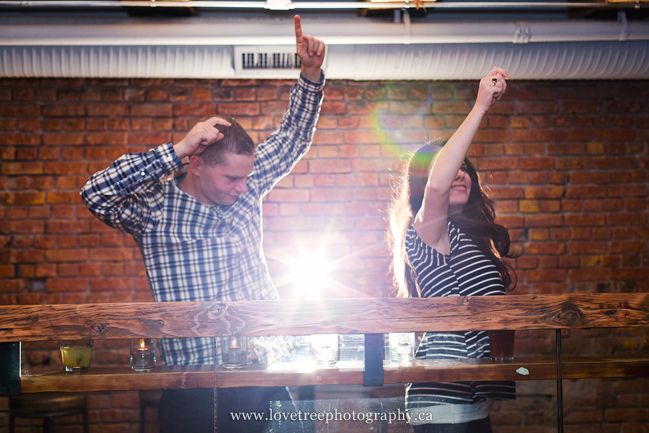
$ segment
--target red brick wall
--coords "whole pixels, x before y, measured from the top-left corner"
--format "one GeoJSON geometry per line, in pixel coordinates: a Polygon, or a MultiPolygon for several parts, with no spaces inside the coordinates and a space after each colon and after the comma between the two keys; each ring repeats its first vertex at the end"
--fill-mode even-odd
{"type": "MultiPolygon", "coordinates": [[[[0,83],[0,304],[29,304],[152,301],[140,256],[133,241],[92,218],[77,193],[90,175],[126,152],[141,151],[170,140],[179,140],[197,119],[216,112],[233,116],[259,141],[275,129],[287,104],[290,81],[199,80],[110,80],[2,79],[0,83]]],[[[523,254],[516,262],[519,293],[607,292],[649,292],[649,229],[647,223],[649,144],[649,82],[512,82],[506,96],[485,119],[471,152],[497,206],[500,221],[511,230],[514,249],[523,254]]],[[[335,281],[323,292],[327,297],[388,296],[392,294],[385,243],[386,205],[390,195],[390,176],[398,170],[404,150],[438,135],[448,139],[470,108],[475,94],[475,82],[365,82],[331,81],[328,85],[314,144],[310,152],[270,194],[264,204],[265,246],[272,275],[284,297],[294,296],[286,261],[320,248],[326,262],[334,261],[330,274],[335,281]]],[[[630,389],[625,381],[599,381],[588,415],[567,417],[576,432],[605,431],[646,432],[647,414],[648,381],[634,380],[630,389]]],[[[630,350],[649,350],[646,332],[596,330],[572,333],[566,344],[567,353],[614,353],[630,350]]],[[[94,398],[95,422],[130,423],[133,407],[123,412],[108,396],[94,398]]],[[[97,364],[127,364],[129,355],[123,342],[101,342],[92,361],[97,364]]],[[[544,416],[503,416],[500,420],[514,431],[524,425],[546,429],[553,425],[552,413],[544,416]]],[[[551,342],[548,332],[522,334],[519,347],[526,353],[549,353],[551,342]]],[[[58,363],[55,345],[27,345],[27,363],[58,363]]],[[[6,400],[0,399],[0,432],[6,423],[6,400]]]]}

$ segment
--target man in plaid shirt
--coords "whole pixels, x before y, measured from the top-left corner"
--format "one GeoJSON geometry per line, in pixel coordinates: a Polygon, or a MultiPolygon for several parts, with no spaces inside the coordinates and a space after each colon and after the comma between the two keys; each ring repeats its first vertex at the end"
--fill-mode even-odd
{"type": "MultiPolygon", "coordinates": [[[[93,175],[81,190],[82,197],[92,213],[108,225],[131,234],[140,248],[155,301],[219,301],[278,299],[278,294],[269,276],[262,248],[261,200],[281,178],[288,173],[310,146],[323,97],[324,75],[321,70],[325,52],[324,42],[302,33],[300,18],[295,16],[296,49],[302,63],[300,79],[291,90],[290,103],[279,128],[257,147],[240,125],[230,118],[213,117],[195,125],[180,142],[164,144],[148,152],[124,155],[109,167],[93,175]],[[189,158],[188,165],[180,162],[185,157],[189,158]]],[[[199,390],[165,390],[159,411],[161,432],[213,430],[213,406],[211,389],[199,390]]],[[[269,401],[291,400],[286,388],[260,388],[219,389],[219,425],[225,431],[264,431],[269,427],[263,422],[232,422],[228,411],[268,412],[269,401]]],[[[163,356],[167,365],[214,364],[214,339],[206,338],[162,339],[163,356]]]]}

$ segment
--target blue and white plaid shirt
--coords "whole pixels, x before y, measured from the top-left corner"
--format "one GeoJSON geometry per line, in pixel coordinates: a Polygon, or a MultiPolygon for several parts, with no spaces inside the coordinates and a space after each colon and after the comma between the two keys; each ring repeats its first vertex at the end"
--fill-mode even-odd
{"type": "MultiPolygon", "coordinates": [[[[261,201],[281,177],[286,175],[309,148],[314,134],[323,96],[324,75],[321,83],[314,83],[302,76],[292,88],[289,106],[282,119],[280,127],[258,146],[255,155],[254,172],[247,180],[248,193],[240,195],[232,206],[205,206],[181,190],[178,183],[186,173],[170,142],[148,152],[123,155],[108,168],[93,175],[81,190],[81,195],[89,210],[98,218],[110,226],[131,234],[137,243],[144,259],[148,278],[156,301],[227,301],[275,299],[279,297],[269,275],[262,247],[262,226],[261,201]]],[[[162,339],[163,354],[167,365],[193,365],[214,364],[214,343],[212,338],[162,339]]]]}

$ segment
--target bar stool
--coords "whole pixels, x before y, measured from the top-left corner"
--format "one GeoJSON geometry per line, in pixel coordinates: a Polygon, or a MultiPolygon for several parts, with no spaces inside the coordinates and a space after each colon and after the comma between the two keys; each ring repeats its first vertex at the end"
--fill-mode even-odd
{"type": "Polygon", "coordinates": [[[139,433],[145,433],[146,413],[146,408],[158,408],[162,394],[162,390],[139,390],[140,406],[140,410],[139,433]]]}
{"type": "Polygon", "coordinates": [[[43,418],[43,433],[52,433],[54,429],[54,417],[73,415],[81,412],[83,420],[83,432],[88,433],[87,393],[35,393],[33,394],[25,394],[18,396],[9,396],[9,403],[10,418],[9,429],[9,433],[14,433],[15,429],[15,418],[43,418]]]}

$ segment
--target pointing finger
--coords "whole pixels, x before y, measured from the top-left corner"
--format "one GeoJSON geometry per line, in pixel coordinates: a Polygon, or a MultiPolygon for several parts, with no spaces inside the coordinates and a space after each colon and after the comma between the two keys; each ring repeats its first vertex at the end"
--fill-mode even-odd
{"type": "Polygon", "coordinates": [[[294,17],[295,31],[296,41],[298,44],[302,42],[303,33],[302,31],[301,24],[301,20],[299,15],[295,15],[294,17]]]}

